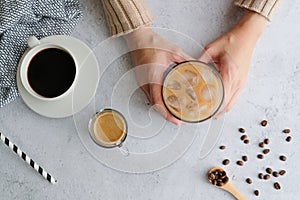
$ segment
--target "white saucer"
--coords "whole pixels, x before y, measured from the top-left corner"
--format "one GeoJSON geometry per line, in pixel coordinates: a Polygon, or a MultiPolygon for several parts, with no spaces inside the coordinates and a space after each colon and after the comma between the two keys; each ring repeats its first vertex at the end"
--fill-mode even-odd
{"type": "MultiPolygon", "coordinates": [[[[19,63],[17,74],[17,85],[20,95],[24,101],[27,106],[35,112],[43,116],[51,118],[62,118],[70,116],[76,113],[85,107],[91,101],[95,94],[99,81],[99,69],[97,60],[91,49],[85,44],[81,41],[77,39],[70,36],[57,35],[44,38],[39,41],[42,43],[49,43],[58,45],[64,47],[67,49],[71,49],[74,56],[77,60],[79,68],[79,73],[78,80],[75,85],[74,89],[76,89],[76,94],[73,92],[66,96],[61,99],[53,101],[45,101],[38,99],[27,92],[23,86],[20,79],[20,65],[19,63]],[[72,101],[75,99],[76,97],[76,101],[72,101]]],[[[27,52],[23,53],[26,54],[27,52]]]]}

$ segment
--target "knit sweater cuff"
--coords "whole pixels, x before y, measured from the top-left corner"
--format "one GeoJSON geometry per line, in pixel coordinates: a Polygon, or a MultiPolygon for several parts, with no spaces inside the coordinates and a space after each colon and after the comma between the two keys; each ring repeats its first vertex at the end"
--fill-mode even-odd
{"type": "Polygon", "coordinates": [[[271,21],[273,13],[279,3],[279,0],[235,0],[235,3],[236,5],[258,13],[260,14],[266,18],[270,21],[271,21]]]}
{"type": "Polygon", "coordinates": [[[147,8],[144,0],[102,0],[103,5],[108,25],[110,31],[110,35],[115,37],[126,34],[142,26],[149,25],[153,22],[153,18],[147,8]]]}

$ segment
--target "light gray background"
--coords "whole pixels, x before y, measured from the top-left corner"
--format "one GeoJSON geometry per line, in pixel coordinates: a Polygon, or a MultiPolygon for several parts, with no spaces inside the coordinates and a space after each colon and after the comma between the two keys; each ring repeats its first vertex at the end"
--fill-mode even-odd
{"type": "MultiPolygon", "coordinates": [[[[247,84],[237,103],[227,116],[222,137],[213,151],[206,159],[199,160],[196,142],[183,157],[170,167],[152,173],[139,175],[127,174],[113,170],[104,166],[92,157],[82,144],[76,131],[72,117],[64,119],[50,119],[39,116],[26,107],[20,98],[4,108],[0,109],[0,131],[9,137],[35,160],[58,179],[58,185],[52,185],[43,179],[8,149],[5,145],[0,145],[1,162],[0,167],[0,199],[124,199],[233,199],[230,195],[211,186],[205,179],[206,172],[213,166],[221,165],[222,159],[227,158],[231,159],[231,164],[225,168],[228,172],[233,182],[242,193],[250,199],[254,199],[253,190],[257,188],[261,191],[260,199],[298,199],[300,194],[298,181],[299,173],[298,164],[300,164],[299,154],[300,106],[300,83],[300,43],[298,39],[300,32],[298,20],[300,16],[300,5],[293,1],[282,1],[272,23],[269,24],[264,34],[257,45],[253,58],[247,84]],[[284,177],[263,181],[256,178],[259,171],[263,172],[266,166],[271,166],[274,170],[286,169],[287,173],[284,177]],[[262,150],[257,145],[259,141],[268,136],[271,141],[270,145],[271,153],[263,160],[257,160],[255,155],[262,150]],[[245,127],[251,142],[247,147],[239,139],[240,135],[236,130],[241,126],[245,127]],[[291,127],[293,139],[289,145],[285,141],[285,135],[280,132],[286,127],[291,127]],[[249,159],[245,166],[239,167],[234,163],[243,155],[248,155],[249,159]],[[273,184],[276,179],[282,186],[282,191],[274,191],[273,184]],[[259,122],[264,118],[268,119],[269,125],[265,128],[260,127],[259,122]],[[289,159],[284,163],[278,160],[279,154],[285,154],[289,159]],[[243,181],[248,177],[252,177],[254,183],[250,186],[243,181]],[[223,143],[228,148],[223,152],[217,148],[223,143]]],[[[156,18],[154,26],[174,29],[187,35],[204,45],[228,30],[236,21],[241,12],[233,6],[232,1],[164,0],[148,0],[149,7],[156,18]]],[[[83,0],[84,18],[78,26],[73,35],[87,43],[92,48],[108,37],[105,20],[101,6],[100,0],[83,0]]]]}

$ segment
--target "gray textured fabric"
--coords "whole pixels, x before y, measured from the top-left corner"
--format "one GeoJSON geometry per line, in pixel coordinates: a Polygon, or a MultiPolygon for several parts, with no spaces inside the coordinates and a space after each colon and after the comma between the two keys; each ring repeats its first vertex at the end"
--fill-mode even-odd
{"type": "Polygon", "coordinates": [[[29,36],[35,36],[39,39],[50,35],[70,34],[81,18],[82,14],[78,0],[0,0],[0,108],[17,98],[18,94],[16,83],[16,73],[18,62],[26,48],[26,41],[29,36]]]}

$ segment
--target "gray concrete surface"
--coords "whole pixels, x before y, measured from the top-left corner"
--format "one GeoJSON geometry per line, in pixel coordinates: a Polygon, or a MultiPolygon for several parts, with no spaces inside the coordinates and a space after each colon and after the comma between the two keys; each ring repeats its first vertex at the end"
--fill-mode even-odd
{"type": "MultiPolygon", "coordinates": [[[[299,196],[299,180],[300,148],[299,144],[300,116],[300,59],[299,54],[300,44],[299,40],[300,30],[298,21],[300,16],[300,5],[295,1],[283,1],[274,17],[273,22],[269,24],[264,34],[258,43],[253,58],[247,84],[234,108],[227,114],[224,129],[220,139],[210,155],[204,159],[199,159],[197,146],[199,141],[195,141],[184,156],[170,166],[158,171],[145,174],[130,174],[117,171],[103,165],[90,154],[80,140],[72,117],[64,119],[50,119],[39,116],[26,107],[21,98],[5,107],[0,109],[0,131],[6,135],[30,156],[44,167],[50,173],[58,179],[58,185],[51,185],[37,174],[6,147],[0,144],[0,200],[20,200],[57,199],[63,200],[76,199],[90,199],[109,200],[126,199],[130,200],[209,199],[235,199],[228,194],[211,186],[205,179],[205,174],[211,167],[221,165],[222,159],[227,158],[231,159],[231,164],[225,167],[237,188],[249,199],[256,199],[253,194],[253,189],[260,189],[260,199],[283,199],[296,200],[299,196]],[[288,171],[285,176],[264,181],[257,178],[258,172],[263,172],[268,165],[275,170],[284,169],[288,171]],[[258,147],[258,142],[267,137],[272,141],[269,146],[271,152],[262,160],[257,160],[256,155],[263,150],[258,147]],[[236,130],[241,126],[245,127],[251,143],[246,146],[240,140],[241,134],[236,130]],[[282,134],[281,130],[287,127],[291,128],[293,140],[289,144],[285,142],[286,135],[282,134]],[[249,160],[242,168],[234,163],[244,155],[248,155],[249,160]],[[272,186],[275,181],[279,181],[283,188],[277,192],[272,186]],[[261,128],[259,124],[264,117],[270,124],[265,128],[261,128]],[[281,153],[288,157],[287,162],[281,162],[278,158],[281,153]],[[248,176],[253,179],[253,185],[248,185],[245,180],[248,176]],[[221,151],[217,148],[221,145],[226,145],[226,151],[221,151]]],[[[226,1],[168,0],[148,0],[149,7],[156,18],[154,26],[172,29],[183,33],[204,45],[228,30],[236,21],[241,12],[238,8],[234,7],[231,0],[226,1]]],[[[85,42],[92,48],[108,37],[103,11],[99,0],[83,0],[84,18],[78,26],[73,35],[85,42]]],[[[130,62],[124,60],[125,69],[130,69],[130,62]]],[[[124,69],[121,69],[115,73],[122,73],[124,69]]],[[[103,93],[109,92],[107,88],[103,93]]],[[[196,51],[191,53],[196,55],[196,51]]]]}

